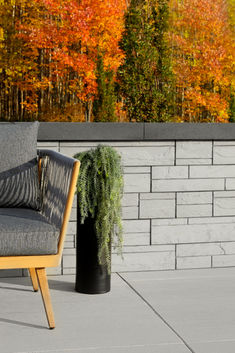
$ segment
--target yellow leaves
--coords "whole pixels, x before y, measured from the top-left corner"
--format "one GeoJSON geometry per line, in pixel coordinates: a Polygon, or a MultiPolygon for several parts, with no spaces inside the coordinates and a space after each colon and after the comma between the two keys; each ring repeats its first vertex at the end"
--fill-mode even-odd
{"type": "Polygon", "coordinates": [[[5,68],[5,72],[7,76],[14,76],[15,71],[14,70],[13,68],[5,68]]]}
{"type": "Polygon", "coordinates": [[[4,31],[2,27],[0,27],[0,42],[3,41],[4,41],[4,31]]]}
{"type": "Polygon", "coordinates": [[[217,122],[224,123],[228,122],[229,118],[227,111],[223,110],[219,111],[219,113],[217,117],[217,122]]]}
{"type": "Polygon", "coordinates": [[[90,80],[95,80],[96,78],[95,72],[93,71],[88,71],[86,74],[87,79],[90,80]]]}
{"type": "Polygon", "coordinates": [[[234,51],[234,44],[229,27],[227,14],[223,0],[185,0],[176,4],[176,0],[171,0],[172,8],[178,14],[171,17],[171,32],[169,36],[173,47],[173,68],[176,78],[176,83],[178,95],[178,101],[181,102],[180,109],[183,109],[183,118],[188,121],[215,121],[224,122],[228,121],[228,113],[230,94],[230,87],[233,85],[232,78],[234,51]]]}

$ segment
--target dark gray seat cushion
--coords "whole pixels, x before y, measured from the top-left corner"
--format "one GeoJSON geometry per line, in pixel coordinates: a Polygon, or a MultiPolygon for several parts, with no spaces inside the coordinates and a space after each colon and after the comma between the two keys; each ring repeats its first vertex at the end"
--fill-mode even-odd
{"type": "Polygon", "coordinates": [[[58,240],[60,231],[52,225],[38,212],[34,210],[21,208],[0,208],[0,256],[9,256],[32,255],[36,255],[57,254],[58,240]]]}
{"type": "Polygon", "coordinates": [[[34,209],[39,209],[41,204],[38,176],[37,149],[37,136],[39,124],[37,121],[32,123],[0,123],[0,207],[28,207],[34,209]]]}

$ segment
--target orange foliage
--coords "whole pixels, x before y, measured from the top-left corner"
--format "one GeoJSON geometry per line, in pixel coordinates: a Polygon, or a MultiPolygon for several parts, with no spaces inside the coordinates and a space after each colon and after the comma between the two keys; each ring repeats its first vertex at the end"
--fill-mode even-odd
{"type": "MultiPolygon", "coordinates": [[[[44,69],[50,72],[50,80],[46,77],[48,85],[59,80],[64,82],[69,93],[74,94],[82,101],[86,102],[95,97],[97,87],[95,70],[98,53],[102,53],[104,57],[104,67],[116,71],[123,57],[122,53],[118,46],[123,28],[123,15],[125,7],[125,0],[85,0],[81,1],[73,0],[32,0],[30,7],[38,10],[36,11],[29,11],[23,22],[19,24],[18,28],[20,32],[19,37],[24,40],[26,44],[30,43],[31,48],[39,49],[43,50],[44,60],[44,69]]],[[[43,81],[40,77],[40,82],[45,84],[45,76],[43,81]]]]}
{"type": "Polygon", "coordinates": [[[45,109],[42,113],[41,119],[39,120],[46,122],[85,122],[85,118],[84,109],[82,103],[79,103],[71,105],[67,104],[62,112],[61,109],[53,107],[52,109],[45,109]]]}
{"type": "Polygon", "coordinates": [[[234,43],[229,25],[227,7],[225,0],[187,0],[181,1],[175,0],[171,0],[172,14],[172,29],[170,36],[173,48],[173,67],[176,77],[176,84],[178,95],[178,114],[182,116],[182,121],[201,122],[199,121],[216,122],[227,122],[229,118],[228,113],[228,103],[231,91],[234,68],[234,53],[235,48],[234,43]]]}

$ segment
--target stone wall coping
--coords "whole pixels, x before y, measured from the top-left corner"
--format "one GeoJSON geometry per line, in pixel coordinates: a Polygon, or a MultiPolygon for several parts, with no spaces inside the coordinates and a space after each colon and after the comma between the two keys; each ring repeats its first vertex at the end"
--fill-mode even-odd
{"type": "Polygon", "coordinates": [[[78,123],[56,122],[52,123],[46,122],[40,124],[38,140],[41,141],[148,141],[181,140],[235,140],[235,124],[209,123],[78,123]]]}
{"type": "Polygon", "coordinates": [[[227,124],[219,123],[112,123],[106,122],[102,123],[50,122],[40,122],[38,141],[155,141],[178,140],[205,140],[235,140],[235,124],[231,123],[227,124]]]}

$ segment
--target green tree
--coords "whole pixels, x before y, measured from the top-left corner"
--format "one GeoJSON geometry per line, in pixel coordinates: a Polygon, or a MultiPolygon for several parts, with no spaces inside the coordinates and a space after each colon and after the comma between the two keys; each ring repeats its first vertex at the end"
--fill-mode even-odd
{"type": "Polygon", "coordinates": [[[231,92],[229,106],[229,122],[233,122],[234,124],[235,120],[235,94],[231,92]]]}
{"type": "Polygon", "coordinates": [[[170,57],[167,42],[168,16],[168,0],[132,0],[128,9],[125,15],[125,28],[122,39],[120,43],[120,47],[123,51],[125,55],[125,60],[119,69],[120,92],[124,97],[125,101],[124,105],[128,115],[129,120],[142,121],[167,121],[171,119],[172,91],[172,76],[170,64],[170,57]]]}
{"type": "Polygon", "coordinates": [[[160,92],[158,104],[158,115],[161,120],[166,121],[170,119],[173,115],[174,111],[174,107],[173,105],[175,93],[174,80],[172,69],[171,60],[171,55],[168,41],[169,19],[169,0],[158,0],[158,4],[154,12],[154,25],[155,33],[154,44],[157,49],[158,55],[156,70],[157,86],[160,92]]]}
{"type": "Polygon", "coordinates": [[[113,70],[105,70],[104,67],[103,59],[101,55],[99,55],[97,61],[97,71],[96,75],[97,77],[97,95],[93,105],[93,111],[94,121],[98,122],[99,121],[107,122],[108,121],[116,121],[117,119],[115,113],[115,109],[116,97],[114,87],[113,70]]]}

